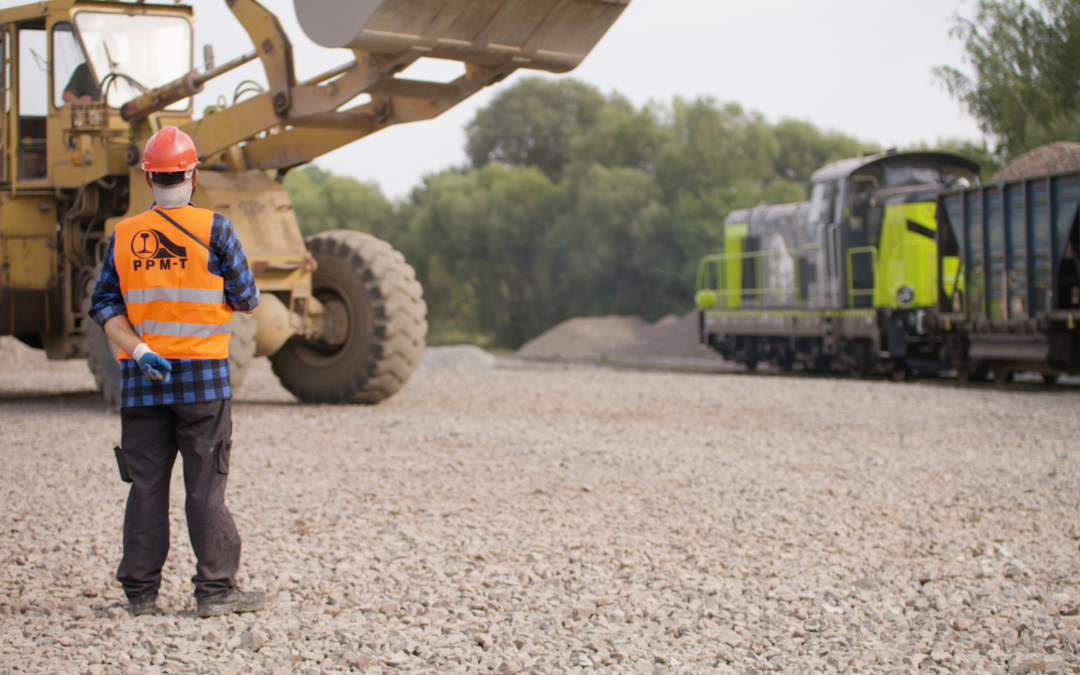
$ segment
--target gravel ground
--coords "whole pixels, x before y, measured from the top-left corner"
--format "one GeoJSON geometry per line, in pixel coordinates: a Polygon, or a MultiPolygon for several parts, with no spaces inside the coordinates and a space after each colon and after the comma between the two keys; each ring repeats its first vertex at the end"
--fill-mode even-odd
{"type": "Polygon", "coordinates": [[[195,618],[189,578],[194,568],[182,516],[182,490],[173,490],[173,547],[162,591],[163,616],[129,618],[113,574],[118,561],[124,492],[109,449],[119,434],[119,418],[95,397],[83,363],[49,364],[6,338],[0,341],[0,510],[0,672],[29,673],[625,672],[816,673],[851,672],[1076,673],[1080,629],[1078,391],[1009,391],[935,384],[725,375],[683,375],[506,362],[496,370],[421,370],[401,394],[377,407],[301,406],[277,384],[264,361],[257,362],[234,408],[234,457],[229,502],[245,542],[241,584],[270,591],[270,605],[261,613],[203,620],[195,618]]]}

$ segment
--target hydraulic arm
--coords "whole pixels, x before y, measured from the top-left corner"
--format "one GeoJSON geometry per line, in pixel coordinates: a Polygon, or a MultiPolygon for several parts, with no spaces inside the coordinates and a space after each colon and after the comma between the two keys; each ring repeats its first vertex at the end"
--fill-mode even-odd
{"type": "Polygon", "coordinates": [[[193,137],[203,159],[208,159],[241,142],[244,168],[251,169],[284,169],[297,166],[387,126],[434,118],[484,87],[500,81],[520,67],[564,73],[578,65],[618,17],[630,0],[509,0],[479,3],[460,0],[421,0],[405,4],[388,0],[340,0],[314,3],[296,0],[296,11],[302,27],[314,41],[324,46],[351,49],[355,59],[303,83],[295,80],[291,45],[275,16],[254,0],[225,0],[255,45],[255,51],[198,77],[192,74],[137,98],[124,107],[125,119],[138,120],[200,90],[202,83],[256,57],[262,61],[269,85],[268,90],[228,109],[187,124],[183,130],[193,137]],[[461,61],[466,73],[452,82],[444,83],[399,78],[398,74],[423,57],[461,61]],[[341,111],[341,107],[365,93],[371,101],[341,111]]]}

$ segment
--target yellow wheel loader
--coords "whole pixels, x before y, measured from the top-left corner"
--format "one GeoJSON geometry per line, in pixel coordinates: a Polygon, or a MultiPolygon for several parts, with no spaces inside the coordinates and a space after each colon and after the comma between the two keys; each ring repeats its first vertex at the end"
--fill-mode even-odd
{"type": "Polygon", "coordinates": [[[204,65],[195,68],[191,6],[79,0],[53,0],[0,11],[0,86],[7,95],[0,122],[0,335],[11,335],[55,359],[86,358],[107,400],[119,404],[119,371],[115,349],[88,315],[89,301],[107,244],[118,221],[148,209],[153,200],[139,167],[145,141],[162,126],[178,126],[195,140],[201,163],[194,203],[228,216],[240,234],[264,301],[253,317],[235,315],[230,349],[234,386],[238,386],[252,357],[267,355],[280,382],[303,402],[376,403],[396,393],[410,379],[425,345],[426,307],[412,268],[387,243],[357,231],[330,231],[303,239],[282,181],[287,171],[390,125],[430,119],[521,67],[559,73],[575,68],[623,11],[629,0],[294,0],[298,20],[310,39],[323,47],[350,50],[351,60],[308,81],[296,81],[291,44],[276,17],[254,0],[225,0],[255,49],[215,67],[207,50],[204,65]],[[192,97],[209,80],[257,58],[263,65],[268,85],[232,105],[215,108],[194,120],[192,97]],[[398,75],[421,57],[464,62],[464,75],[449,83],[408,80],[398,75]]]}

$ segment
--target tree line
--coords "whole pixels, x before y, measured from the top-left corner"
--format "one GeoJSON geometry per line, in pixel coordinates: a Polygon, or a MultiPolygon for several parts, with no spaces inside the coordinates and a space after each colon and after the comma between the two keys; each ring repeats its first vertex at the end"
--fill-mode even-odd
{"type": "MultiPolygon", "coordinates": [[[[329,229],[355,229],[377,235],[405,254],[425,288],[432,343],[466,341],[512,349],[559,322],[576,316],[637,315],[649,320],[691,309],[697,259],[721,247],[723,220],[731,210],[766,203],[804,201],[812,172],[833,161],[882,150],[875,144],[791,118],[772,123],[761,114],[706,97],[635,106],[630,101],[571,78],[549,79],[531,76],[503,90],[466,126],[468,164],[428,176],[403,200],[390,202],[376,185],[333,174],[314,166],[290,172],[285,181],[305,236],[329,229]]],[[[1046,42],[1053,59],[1080,52],[1080,26],[1075,5],[1065,0],[1048,0],[1037,10],[1019,0],[980,0],[972,20],[955,19],[953,32],[964,41],[973,76],[945,66],[935,72],[978,121],[995,145],[940,140],[934,147],[978,160],[986,176],[1036,143],[1074,136],[1079,58],[1055,69],[1044,62],[1028,66],[1016,60],[1046,42]],[[1000,104],[1010,96],[1019,97],[1040,112],[1000,104]],[[1039,31],[1026,30],[1038,16],[1039,31]]]]}
{"type": "Polygon", "coordinates": [[[511,349],[564,319],[576,316],[634,314],[650,320],[691,308],[697,259],[720,245],[723,219],[730,210],[767,202],[779,203],[803,200],[811,173],[830,161],[878,150],[876,146],[793,119],[771,124],[760,114],[705,98],[636,107],[618,94],[606,95],[577,79],[521,78],[478,112],[466,129],[468,165],[428,176],[404,201],[390,202],[375,185],[336,175],[314,166],[289,173],[286,182],[304,235],[330,229],[359,229],[386,240],[407,256],[424,286],[433,341],[470,340],[511,349]]]}

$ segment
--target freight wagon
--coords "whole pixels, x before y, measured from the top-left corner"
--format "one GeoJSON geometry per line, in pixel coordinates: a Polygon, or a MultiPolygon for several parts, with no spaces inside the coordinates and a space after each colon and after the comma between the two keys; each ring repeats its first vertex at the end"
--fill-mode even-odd
{"type": "MultiPolygon", "coordinates": [[[[1080,373],[1080,333],[1076,329],[1080,313],[1080,244],[1077,212],[1080,201],[1080,173],[1041,176],[943,193],[937,203],[939,263],[955,256],[963,263],[951,273],[961,288],[951,294],[940,294],[934,324],[941,339],[943,360],[954,366],[960,379],[983,378],[989,370],[1001,385],[1011,380],[1015,372],[1037,371],[1050,383],[1060,375],[1080,373]]],[[[939,268],[939,275],[949,273],[939,268]]]]}

